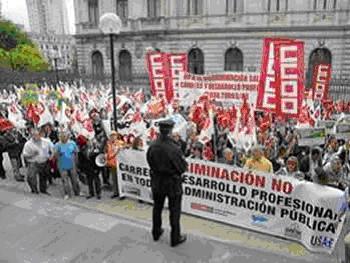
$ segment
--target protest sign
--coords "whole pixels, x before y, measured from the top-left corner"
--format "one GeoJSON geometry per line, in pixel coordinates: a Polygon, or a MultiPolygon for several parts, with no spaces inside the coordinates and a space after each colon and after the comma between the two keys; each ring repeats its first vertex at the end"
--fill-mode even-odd
{"type": "Polygon", "coordinates": [[[278,39],[266,38],[264,41],[262,63],[261,74],[258,88],[257,103],[257,108],[263,110],[288,118],[297,118],[300,112],[304,95],[304,86],[303,82],[304,78],[304,46],[303,42],[286,39],[278,39]]]}
{"type": "MultiPolygon", "coordinates": [[[[189,214],[261,232],[270,235],[278,236],[300,242],[310,250],[316,252],[332,253],[342,229],[345,218],[344,204],[347,204],[347,197],[341,190],[298,180],[294,178],[244,170],[239,168],[222,164],[192,159],[188,159],[189,166],[188,170],[183,176],[183,196],[182,211],[189,214]]],[[[145,151],[122,150],[118,156],[118,184],[121,195],[146,201],[152,202],[150,170],[147,164],[145,151]]]]}
{"type": "Polygon", "coordinates": [[[298,133],[299,137],[298,145],[301,146],[309,146],[320,145],[325,143],[326,133],[326,129],[321,127],[317,128],[311,128],[297,129],[296,132],[298,133]]]}
{"type": "Polygon", "coordinates": [[[189,73],[183,73],[180,75],[179,86],[179,91],[180,105],[189,106],[202,95],[207,94],[210,100],[214,100],[218,102],[223,102],[227,105],[241,105],[245,97],[248,100],[249,104],[255,104],[256,102],[257,88],[259,80],[259,73],[233,72],[224,72],[226,73],[207,75],[196,75],[189,73]]]}
{"type": "Polygon", "coordinates": [[[149,52],[146,56],[147,65],[148,69],[152,95],[155,96],[163,95],[167,100],[167,102],[171,102],[174,98],[178,98],[178,82],[180,78],[180,74],[187,71],[188,62],[186,53],[171,53],[153,52],[149,52]]]}
{"type": "Polygon", "coordinates": [[[318,64],[314,66],[312,82],[313,99],[316,101],[322,101],[327,99],[328,97],[330,78],[331,80],[331,65],[329,64],[318,64]]]}
{"type": "Polygon", "coordinates": [[[350,123],[338,123],[340,124],[336,124],[334,128],[334,133],[337,139],[341,139],[346,140],[350,139],[350,123]]]}

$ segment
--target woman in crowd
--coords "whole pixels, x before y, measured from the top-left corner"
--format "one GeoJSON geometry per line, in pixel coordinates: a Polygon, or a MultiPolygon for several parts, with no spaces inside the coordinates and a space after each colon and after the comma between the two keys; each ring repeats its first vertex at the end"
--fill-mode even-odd
{"type": "Polygon", "coordinates": [[[71,182],[75,196],[80,196],[80,188],[77,177],[76,166],[76,162],[77,158],[78,148],[75,142],[69,139],[69,133],[66,131],[62,131],[59,135],[60,140],[55,146],[56,157],[58,161],[58,168],[62,179],[64,191],[64,199],[67,199],[72,196],[71,189],[69,181],[71,182]]]}

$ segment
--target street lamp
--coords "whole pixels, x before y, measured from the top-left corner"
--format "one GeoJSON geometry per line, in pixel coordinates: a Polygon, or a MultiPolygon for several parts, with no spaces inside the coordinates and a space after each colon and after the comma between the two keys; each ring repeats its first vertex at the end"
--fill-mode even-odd
{"type": "Polygon", "coordinates": [[[112,13],[105,13],[100,17],[100,21],[99,26],[102,32],[107,35],[108,34],[110,38],[110,44],[111,66],[112,83],[113,105],[113,117],[114,129],[117,130],[117,117],[116,98],[115,77],[115,73],[114,52],[114,47],[113,38],[114,36],[119,34],[122,26],[122,23],[120,19],[116,14],[112,13]]]}

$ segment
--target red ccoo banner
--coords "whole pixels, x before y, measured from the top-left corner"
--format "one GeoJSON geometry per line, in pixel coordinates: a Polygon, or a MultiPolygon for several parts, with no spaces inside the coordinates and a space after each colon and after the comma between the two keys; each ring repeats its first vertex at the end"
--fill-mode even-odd
{"type": "Polygon", "coordinates": [[[285,118],[298,118],[302,106],[304,95],[304,42],[293,41],[288,43],[279,43],[275,45],[275,65],[276,77],[275,81],[277,89],[276,90],[276,114],[285,118]]]}
{"type": "Polygon", "coordinates": [[[180,76],[180,72],[187,72],[187,64],[188,66],[187,54],[183,53],[169,53],[153,52],[149,52],[146,58],[150,81],[152,95],[155,96],[163,95],[169,104],[174,98],[179,98],[178,92],[178,88],[180,76]]]}
{"type": "Polygon", "coordinates": [[[303,43],[289,39],[275,38],[266,38],[264,40],[261,73],[258,89],[257,102],[257,108],[269,112],[285,117],[298,117],[299,111],[304,95],[303,77],[304,55],[304,48],[303,43]]]}
{"type": "Polygon", "coordinates": [[[313,99],[317,101],[320,101],[327,100],[328,96],[330,80],[331,80],[331,65],[329,64],[318,64],[314,66],[313,73],[312,83],[313,99]]]}

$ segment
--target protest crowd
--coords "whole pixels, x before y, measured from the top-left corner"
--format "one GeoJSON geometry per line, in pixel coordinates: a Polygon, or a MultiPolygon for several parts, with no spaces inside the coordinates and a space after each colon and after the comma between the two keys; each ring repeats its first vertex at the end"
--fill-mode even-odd
{"type": "Polygon", "coordinates": [[[300,241],[313,251],[331,252],[342,229],[348,208],[350,179],[350,101],[333,101],[329,95],[330,65],[324,64],[315,65],[312,87],[304,88],[303,41],[266,38],[264,42],[261,73],[227,72],[221,74],[197,75],[187,72],[187,53],[174,54],[151,51],[146,54],[151,90],[135,90],[119,86],[115,93],[108,85],[83,85],[79,83],[57,83],[55,87],[45,84],[28,84],[0,92],[0,179],[8,178],[3,166],[3,153],[7,153],[15,180],[27,183],[33,194],[50,194],[50,189],[58,180],[64,200],[78,196],[101,199],[101,191],[110,191],[110,198],[122,198],[126,196],[140,200],[154,202],[152,238],[156,241],[164,231],[161,227],[161,214],[165,197],[169,196],[173,232],[172,247],[182,243],[186,238],[180,234],[179,224],[181,208],[188,213],[260,231],[300,241]],[[82,184],[88,185],[88,193],[81,193],[82,184]],[[286,46],[299,52],[287,52],[286,46]],[[271,228],[261,228],[261,224],[268,224],[271,228]],[[275,200],[285,200],[282,206],[275,200]],[[177,182],[171,187],[172,178],[177,182]]]}
{"type": "MultiPolygon", "coordinates": [[[[25,90],[20,88],[13,92],[3,91],[2,96],[0,131],[1,158],[0,177],[6,179],[6,174],[2,164],[4,153],[8,153],[14,178],[18,181],[25,181],[25,175],[20,173],[20,167],[27,167],[26,179],[33,193],[48,193],[47,187],[58,178],[62,179],[64,198],[80,194],[79,183],[87,183],[89,187],[88,199],[95,195],[100,199],[102,184],[111,187],[113,198],[118,197],[117,180],[117,155],[119,151],[128,148],[145,151],[148,146],[158,135],[156,127],[157,122],[167,116],[178,116],[181,120],[172,135],[186,157],[222,163],[252,170],[293,177],[304,180],[332,186],[343,190],[349,185],[349,163],[350,139],[339,139],[334,135],[328,135],[320,145],[304,146],[299,145],[299,135],[296,122],[276,119],[272,115],[257,111],[249,116],[250,107],[246,102],[239,108],[224,109],[204,95],[190,107],[185,108],[175,103],[167,106],[163,97],[146,100],[142,91],[132,93],[125,89],[118,95],[118,131],[108,128],[112,109],[108,99],[109,93],[106,88],[85,89],[62,83],[62,87],[58,90],[48,86],[25,90]],[[239,144],[239,137],[243,134],[234,132],[240,129],[244,132],[249,129],[255,129],[256,141],[244,141],[239,144]],[[97,165],[96,158],[102,154],[105,160],[102,167],[97,165]],[[102,97],[106,103],[97,106],[102,97]],[[37,175],[39,175],[39,190],[37,186],[37,175]]],[[[346,109],[342,101],[343,108],[336,104],[332,109],[334,114],[343,113],[346,109]]],[[[320,113],[320,120],[330,115],[324,108],[320,113]]]]}

